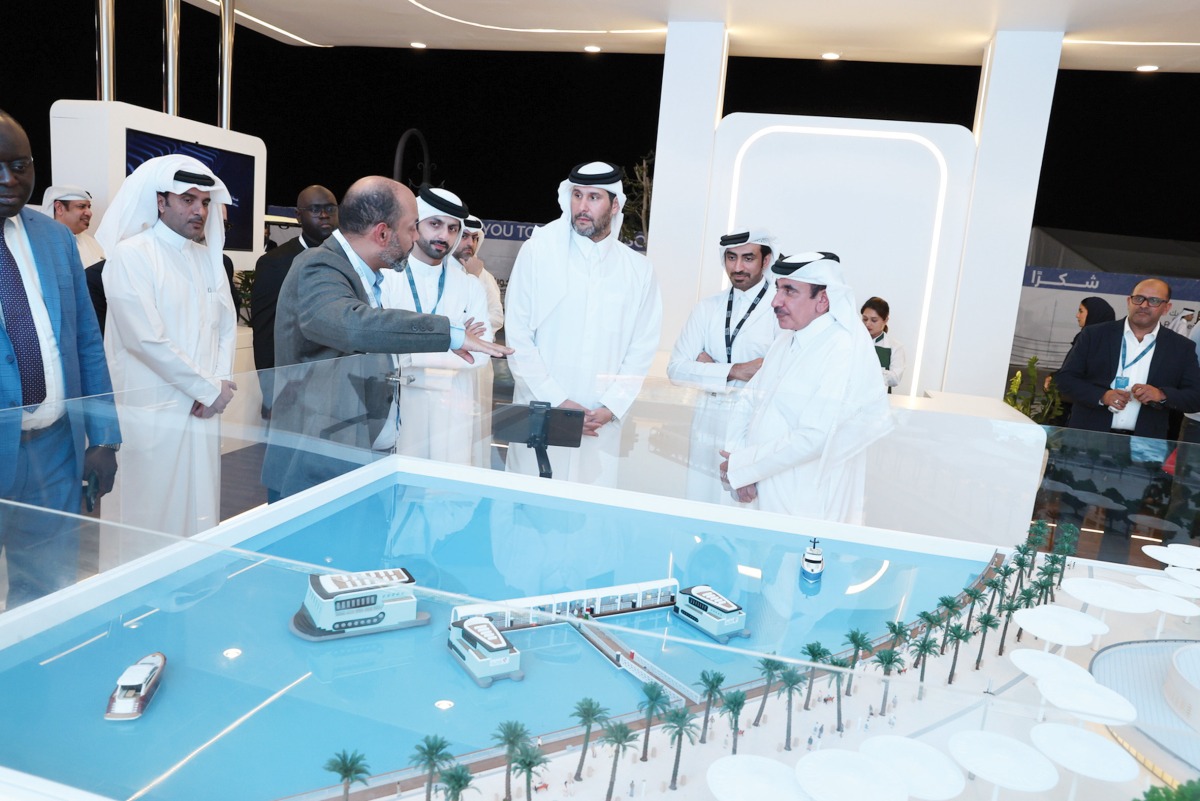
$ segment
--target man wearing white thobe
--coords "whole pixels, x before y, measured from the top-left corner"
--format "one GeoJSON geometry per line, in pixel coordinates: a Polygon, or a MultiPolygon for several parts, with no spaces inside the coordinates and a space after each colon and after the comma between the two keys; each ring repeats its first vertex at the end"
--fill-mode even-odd
{"type": "Polygon", "coordinates": [[[48,188],[44,192],[41,210],[47,215],[68,227],[75,236],[82,265],[86,268],[105,259],[104,251],[97,241],[88,231],[92,217],[92,197],[89,191],[83,187],[75,185],[56,185],[48,188]]]}
{"type": "Polygon", "coordinates": [[[862,522],[867,448],[892,429],[890,409],[873,345],[863,325],[850,287],[845,284],[837,255],[819,251],[781,259],[771,269],[776,278],[776,293],[772,305],[783,334],[777,338],[765,357],[761,368],[740,396],[730,420],[723,472],[743,503],[758,499],[760,509],[805,517],[855,523],[862,522]]]}
{"type": "MultiPolygon", "coordinates": [[[[458,464],[482,464],[482,446],[476,434],[479,411],[475,376],[490,360],[480,357],[470,364],[450,351],[438,353],[416,353],[400,357],[401,372],[408,380],[401,388],[396,453],[458,464]]],[[[443,189],[422,187],[417,196],[418,218],[416,243],[402,271],[384,270],[383,307],[447,316],[451,325],[467,326],[468,320],[484,326],[479,338],[492,342],[492,332],[487,323],[487,303],[482,284],[462,270],[450,254],[455,250],[468,209],[457,196],[443,189]]]]}
{"type": "Polygon", "coordinates": [[[720,481],[718,466],[732,407],[738,393],[761,367],[762,358],[780,332],[771,305],[774,294],[774,283],[764,274],[772,259],[770,234],[762,230],[739,231],[720,238],[721,261],[732,286],[703,300],[693,309],[674,347],[668,367],[668,375],[673,383],[701,389],[692,420],[686,491],[688,499],[731,505],[737,503],[734,495],[720,481]]]}
{"type": "MultiPolygon", "coordinates": [[[[483,287],[487,303],[487,320],[492,338],[496,339],[504,324],[504,313],[502,295],[497,281],[479,256],[485,234],[482,220],[473,214],[464,219],[462,235],[453,259],[467,274],[474,277],[483,287]]],[[[476,389],[479,414],[476,418],[475,436],[479,444],[476,451],[478,457],[477,466],[492,468],[492,428],[494,369],[490,359],[485,359],[481,368],[471,373],[476,389]]]]}
{"type": "Polygon", "coordinates": [[[103,276],[108,305],[105,348],[113,378],[119,417],[126,432],[117,487],[101,508],[105,519],[175,535],[190,535],[219,524],[219,419],[237,386],[226,378],[232,371],[237,320],[221,257],[224,235],[222,215],[209,204],[229,204],[230,196],[224,185],[208,167],[190,156],[172,155],[147,160],[130,175],[116,193],[97,234],[109,257],[103,276]]]}
{"type": "MultiPolygon", "coordinates": [[[[534,231],[516,257],[506,296],[506,341],[515,351],[509,362],[515,379],[514,402],[522,405],[535,400],[584,411],[584,437],[580,449],[550,447],[548,451],[555,477],[612,487],[617,484],[621,426],[639,392],[659,342],[662,315],[660,294],[650,261],[618,241],[625,198],[618,167],[601,161],[576,166],[558,188],[561,217],[534,231]]],[[[536,456],[531,448],[512,444],[507,452],[507,470],[538,475],[536,456]]]]}

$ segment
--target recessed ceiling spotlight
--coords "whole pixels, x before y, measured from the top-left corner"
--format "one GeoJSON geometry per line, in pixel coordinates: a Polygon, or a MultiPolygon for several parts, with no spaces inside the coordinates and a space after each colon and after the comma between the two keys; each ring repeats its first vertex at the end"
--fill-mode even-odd
{"type": "Polygon", "coordinates": [[[584,51],[590,53],[597,53],[601,52],[601,47],[594,45],[589,45],[584,47],[584,51]]]}
{"type": "Polygon", "coordinates": [[[410,42],[410,46],[415,49],[425,49],[427,46],[424,42],[410,42]]]}
{"type": "Polygon", "coordinates": [[[839,52],[826,52],[821,54],[821,58],[825,60],[836,60],[840,59],[841,55],[839,52]]]}
{"type": "Polygon", "coordinates": [[[1158,70],[1160,68],[1156,65],[1143,65],[1136,67],[1136,71],[1141,72],[1153,72],[1158,70]]]}

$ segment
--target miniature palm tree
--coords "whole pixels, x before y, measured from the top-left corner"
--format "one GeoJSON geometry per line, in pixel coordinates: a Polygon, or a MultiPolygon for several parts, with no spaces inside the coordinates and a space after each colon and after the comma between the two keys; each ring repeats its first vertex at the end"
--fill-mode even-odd
{"type": "Polygon", "coordinates": [[[886,621],[885,625],[892,640],[890,647],[894,650],[898,649],[900,645],[907,641],[909,634],[907,626],[903,621],[886,621]]]}
{"type": "Polygon", "coordinates": [[[1058,576],[1058,585],[1060,589],[1066,566],[1066,558],[1075,553],[1080,532],[1078,527],[1072,524],[1064,524],[1058,527],[1054,550],[1055,555],[1061,556],[1061,564],[1062,570],[1058,576]]]}
{"type": "Polygon", "coordinates": [[[1006,581],[1004,577],[997,573],[985,581],[984,585],[990,593],[990,595],[987,612],[992,613],[998,598],[1006,595],[1006,581]]]}
{"type": "Polygon", "coordinates": [[[910,645],[909,652],[915,657],[914,664],[920,662],[918,701],[924,698],[925,676],[929,657],[938,654],[939,648],[938,643],[926,637],[910,645]]]}
{"type": "Polygon", "coordinates": [[[858,629],[852,629],[846,636],[844,644],[851,646],[853,650],[849,665],[851,672],[846,683],[845,694],[848,697],[852,696],[853,671],[857,666],[861,653],[871,649],[871,639],[867,633],[858,629]]]}
{"type": "Polygon", "coordinates": [[[815,678],[816,665],[831,656],[831,652],[827,649],[823,647],[819,641],[815,641],[805,645],[802,650],[807,660],[811,663],[808,676],[808,686],[804,708],[806,711],[811,709],[811,699],[815,678]]]}
{"type": "Polygon", "coordinates": [[[889,649],[877,652],[871,662],[884,671],[883,694],[880,710],[881,714],[887,710],[887,701],[890,684],[889,678],[893,669],[903,669],[905,663],[902,656],[893,650],[889,649]]]}
{"type": "Polygon", "coordinates": [[[1020,591],[1024,585],[1025,569],[1028,565],[1028,558],[1022,554],[1017,553],[1011,558],[1010,563],[1015,570],[1015,578],[1010,593],[1010,600],[1014,599],[1020,591]]]}
{"type": "Polygon", "coordinates": [[[974,610],[977,604],[985,597],[986,593],[977,587],[973,586],[963,589],[963,595],[969,603],[967,620],[965,624],[966,629],[970,629],[972,623],[974,610]]]}
{"type": "Polygon", "coordinates": [[[629,747],[638,739],[638,735],[625,723],[620,721],[604,721],[603,726],[603,733],[601,737],[601,741],[613,747],[613,763],[606,797],[606,801],[612,801],[615,786],[617,770],[620,758],[629,747]]]}
{"type": "MultiPolygon", "coordinates": [[[[922,612],[917,615],[918,620],[922,623],[923,627],[922,641],[933,641],[934,633],[942,627],[942,619],[936,612],[922,612]]],[[[937,650],[935,641],[935,651],[937,650]]]]}
{"type": "Polygon", "coordinates": [[[974,669],[979,670],[982,662],[987,633],[989,630],[993,630],[999,627],[999,618],[993,615],[986,613],[982,613],[977,620],[978,626],[978,632],[981,637],[979,649],[974,669]]]}
{"type": "Polygon", "coordinates": [[[793,712],[793,695],[806,682],[803,674],[793,666],[789,665],[780,672],[779,679],[780,683],[777,694],[786,696],[786,705],[787,709],[785,749],[791,751],[793,712]]]}
{"type": "Polygon", "coordinates": [[[739,723],[740,715],[744,708],[746,701],[746,695],[744,691],[737,690],[728,692],[722,694],[722,702],[721,713],[729,717],[733,734],[732,741],[732,755],[736,755],[739,732],[739,723]]]}
{"type": "Polygon", "coordinates": [[[441,771],[439,777],[445,791],[446,801],[462,801],[462,796],[467,788],[478,790],[478,788],[471,788],[473,777],[469,768],[460,764],[456,764],[441,771]]]}
{"type": "Polygon", "coordinates": [[[669,788],[673,791],[677,789],[677,782],[681,758],[683,741],[685,737],[692,744],[696,743],[697,728],[695,724],[696,715],[685,706],[671,708],[664,716],[663,728],[669,737],[669,741],[675,748],[675,758],[669,788]]]}
{"type": "MultiPolygon", "coordinates": [[[[843,731],[842,700],[842,688],[843,682],[846,678],[846,674],[841,670],[835,670],[831,672],[830,681],[836,684],[836,706],[837,722],[836,731],[840,733],[843,731]]],[[[831,658],[828,663],[835,668],[848,668],[849,664],[848,660],[841,658],[831,658]]]]}
{"type": "Polygon", "coordinates": [[[511,779],[513,764],[513,757],[519,745],[529,740],[530,733],[524,724],[517,721],[502,721],[492,735],[492,739],[505,750],[506,760],[504,801],[512,801],[511,779]]]}
{"type": "Polygon", "coordinates": [[[954,642],[954,651],[947,684],[952,684],[955,674],[961,644],[968,641],[974,634],[964,626],[959,624],[955,624],[950,627],[948,634],[950,640],[954,642]]]}
{"type": "Polygon", "coordinates": [[[1005,648],[1005,643],[1008,629],[1014,613],[1022,608],[1021,603],[1014,601],[1006,601],[1001,604],[1000,610],[1004,617],[1004,623],[1001,635],[1001,639],[997,656],[1003,656],[1005,648]]]}
{"type": "Polygon", "coordinates": [[[343,801],[348,801],[351,784],[355,782],[366,784],[369,776],[369,766],[365,760],[365,756],[356,750],[349,753],[343,749],[324,763],[323,769],[337,774],[343,786],[343,801]]]}
{"type": "Polygon", "coordinates": [[[944,655],[947,644],[948,631],[952,620],[957,618],[961,610],[961,604],[956,596],[940,596],[936,607],[944,612],[942,624],[943,634],[939,652],[944,655]]]}
{"type": "Polygon", "coordinates": [[[587,754],[591,731],[593,726],[604,721],[607,716],[608,710],[593,699],[585,697],[578,702],[571,714],[584,728],[584,735],[579,762],[574,777],[574,781],[582,781],[584,762],[587,754]]]}
{"type": "Polygon", "coordinates": [[[1049,602],[1049,596],[1053,590],[1054,586],[1054,582],[1053,578],[1044,574],[1031,582],[1030,586],[1036,593],[1036,600],[1035,605],[1040,605],[1049,602]]]}
{"type": "Polygon", "coordinates": [[[1033,569],[1036,564],[1036,549],[1027,542],[1014,546],[1014,563],[1017,557],[1021,557],[1023,562],[1027,580],[1031,577],[1033,569]]]}
{"type": "Polygon", "coordinates": [[[426,792],[426,801],[431,801],[434,778],[443,766],[447,766],[453,763],[453,754],[449,751],[450,742],[439,735],[426,735],[416,746],[409,760],[409,764],[417,768],[423,773],[427,773],[426,792]]]}
{"type": "Polygon", "coordinates": [[[759,671],[765,680],[765,684],[760,705],[752,725],[756,727],[759,726],[765,707],[766,701],[776,677],[779,673],[785,667],[784,663],[772,658],[763,658],[759,660],[759,671]]]}
{"type": "Polygon", "coordinates": [[[1016,573],[1016,567],[1006,562],[996,569],[996,575],[1002,579],[1001,596],[1001,600],[1006,596],[1008,587],[1008,581],[1016,573]]]}
{"type": "Polygon", "coordinates": [[[653,718],[665,712],[670,707],[670,699],[662,685],[657,682],[644,682],[641,687],[643,699],[638,705],[638,709],[645,713],[645,732],[643,740],[643,751],[640,761],[648,761],[648,753],[650,734],[653,718]]]}
{"type": "Polygon", "coordinates": [[[718,671],[710,671],[706,670],[701,672],[700,681],[696,683],[702,688],[702,693],[705,703],[705,710],[700,739],[701,744],[706,743],[706,738],[712,705],[714,701],[721,697],[721,689],[726,677],[718,671]]]}
{"type": "Polygon", "coordinates": [[[545,755],[539,747],[527,741],[522,741],[518,746],[512,758],[513,768],[517,774],[525,777],[525,799],[533,799],[532,787],[534,778],[549,761],[545,755]]]}

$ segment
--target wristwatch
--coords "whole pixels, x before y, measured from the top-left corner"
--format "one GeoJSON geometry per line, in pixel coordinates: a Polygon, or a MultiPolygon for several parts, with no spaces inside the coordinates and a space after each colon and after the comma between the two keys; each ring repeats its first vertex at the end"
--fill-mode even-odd
{"type": "Polygon", "coordinates": [[[109,449],[115,452],[120,450],[122,444],[118,443],[106,443],[104,444],[98,444],[93,447],[97,447],[109,449]]]}

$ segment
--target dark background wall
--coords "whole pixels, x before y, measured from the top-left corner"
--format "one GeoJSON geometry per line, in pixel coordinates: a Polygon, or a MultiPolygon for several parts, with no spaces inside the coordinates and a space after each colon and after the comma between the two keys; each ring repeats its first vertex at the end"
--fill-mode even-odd
{"type": "MultiPolygon", "coordinates": [[[[418,127],[431,143],[434,182],[456,191],[483,217],[541,221],[558,215],[554,189],[572,164],[602,158],[630,167],[655,146],[662,66],[661,56],[518,53],[354,48],[313,49],[285,45],[239,26],[235,38],[233,127],[264,139],[269,150],[267,196],[270,203],[289,204],[304,185],[324,182],[339,196],[355,178],[372,173],[390,174],[397,140],[406,128],[418,127]]],[[[1200,240],[1191,188],[1200,181],[1200,161],[1194,148],[1200,75],[1061,72],[1057,85],[1034,224],[1113,233],[1200,240]]],[[[728,65],[725,112],[749,111],[928,121],[972,125],[980,68],[735,58],[728,65]]],[[[6,42],[0,56],[5,78],[0,105],[27,126],[38,162],[37,200],[51,177],[48,112],[55,98],[96,98],[93,3],[83,0],[65,4],[10,0],[5,9],[6,42]]],[[[158,0],[121,0],[117,5],[117,100],[153,108],[162,107],[162,3],[158,0]]],[[[181,115],[215,125],[217,116],[218,16],[184,2],[181,29],[181,115]]],[[[408,156],[405,174],[415,175],[416,156],[408,156]]]]}

